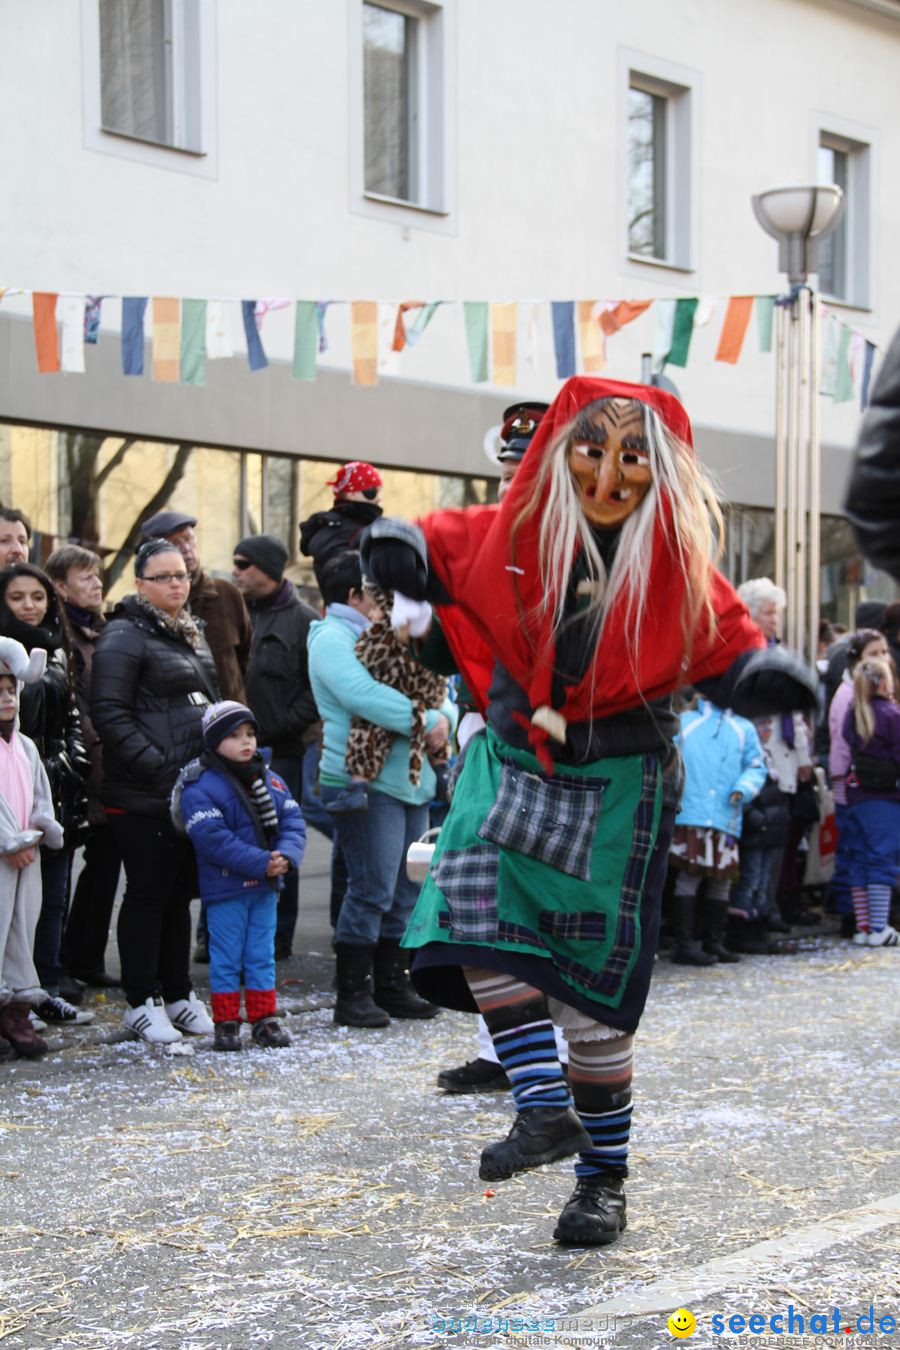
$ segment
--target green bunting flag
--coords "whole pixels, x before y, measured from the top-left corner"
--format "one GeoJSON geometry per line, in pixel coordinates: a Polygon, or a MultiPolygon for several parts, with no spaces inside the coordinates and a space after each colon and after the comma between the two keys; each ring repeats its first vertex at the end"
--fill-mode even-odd
{"type": "Polygon", "coordinates": [[[297,300],[295,310],[294,349],[292,371],[292,377],[299,380],[312,381],[316,380],[316,364],[319,341],[319,327],[316,301],[297,300]]]}
{"type": "Polygon", "coordinates": [[[835,403],[850,401],[854,396],[853,380],[849,360],[849,352],[852,330],[842,324],[839,338],[833,396],[835,403]]]}
{"type": "Polygon", "coordinates": [[[680,367],[686,367],[694,326],[694,317],[699,303],[698,298],[677,299],[676,304],[671,343],[667,359],[669,364],[680,367]]]}
{"type": "Polygon", "coordinates": [[[489,307],[488,302],[464,302],[464,319],[469,358],[471,379],[474,383],[486,382],[488,378],[488,361],[489,307]]]}
{"type": "Polygon", "coordinates": [[[773,296],[758,296],[755,301],[759,349],[760,353],[768,353],[772,351],[772,342],[774,307],[775,301],[773,296]]]}
{"type": "Polygon", "coordinates": [[[203,299],[186,299],[182,300],[180,344],[180,378],[182,383],[195,386],[205,386],[205,368],[206,352],[205,341],[207,310],[207,301],[203,299]]]}

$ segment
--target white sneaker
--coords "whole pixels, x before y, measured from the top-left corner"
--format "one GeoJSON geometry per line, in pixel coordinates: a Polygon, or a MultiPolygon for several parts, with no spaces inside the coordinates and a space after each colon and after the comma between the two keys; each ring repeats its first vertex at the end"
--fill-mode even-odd
{"type": "Polygon", "coordinates": [[[856,945],[863,946],[868,946],[869,944],[870,935],[868,931],[859,930],[853,934],[852,942],[856,945]]]}
{"type": "Polygon", "coordinates": [[[214,1024],[205,1006],[197,997],[196,993],[192,990],[188,998],[165,1004],[165,1011],[172,1025],[184,1033],[195,1035],[214,1034],[214,1024]]]}
{"type": "Polygon", "coordinates": [[[182,1040],[181,1032],[172,1025],[163,1006],[162,999],[158,997],[150,997],[142,1004],[126,1010],[124,1017],[125,1027],[137,1038],[152,1044],[169,1044],[182,1040]]]}
{"type": "Polygon", "coordinates": [[[887,925],[886,927],[876,932],[870,932],[868,939],[868,945],[872,947],[896,947],[900,941],[900,934],[891,925],[887,925]]]}

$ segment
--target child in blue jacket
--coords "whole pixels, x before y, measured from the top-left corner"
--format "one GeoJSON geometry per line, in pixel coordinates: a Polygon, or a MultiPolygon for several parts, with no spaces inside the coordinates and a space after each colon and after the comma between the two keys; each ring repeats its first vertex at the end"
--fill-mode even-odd
{"type": "Polygon", "coordinates": [[[742,810],[763,788],[767,774],[761,742],[752,722],[701,699],[696,710],[681,713],[681,730],[676,740],[684,760],[685,788],[670,850],[670,862],[678,873],[675,886],[677,941],[671,957],[676,963],[700,966],[740,959],[723,944],[731,883],[738,871],[742,810]],[[702,947],[694,932],[696,895],[702,881],[706,879],[702,947]]]}
{"type": "Polygon", "coordinates": [[[198,860],[201,895],[205,903],[209,933],[211,999],[217,1051],[240,1050],[241,971],[244,975],[246,1012],[255,1045],[268,1048],[288,1046],[291,1040],[276,1019],[274,943],[278,892],[289,869],[299,867],[305,849],[306,827],[300,808],[283,781],[269,770],[257,747],[257,723],[250,709],[235,701],[213,704],[203,717],[204,755],[183,768],[173,794],[173,817],[190,838],[198,860]]]}

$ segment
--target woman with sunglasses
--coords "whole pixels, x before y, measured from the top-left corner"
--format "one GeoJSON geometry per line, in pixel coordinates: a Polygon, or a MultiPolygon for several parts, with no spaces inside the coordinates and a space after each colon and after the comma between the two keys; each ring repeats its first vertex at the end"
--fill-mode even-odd
{"type": "Polygon", "coordinates": [[[215,665],[201,627],[187,608],[190,580],[181,551],[167,540],[154,539],[142,546],[135,557],[136,593],[122,599],[98,642],[94,658],[91,693],[92,719],[104,746],[104,778],[100,796],[121,849],[127,883],[117,925],[123,987],[129,1004],[124,1025],[135,1037],[160,1045],[180,1040],[183,1034],[212,1034],[213,1022],[193,991],[189,974],[190,901],[198,892],[191,843],[176,832],[169,817],[169,797],[180,769],[203,751],[202,718],[207,705],[219,699],[215,665]]]}

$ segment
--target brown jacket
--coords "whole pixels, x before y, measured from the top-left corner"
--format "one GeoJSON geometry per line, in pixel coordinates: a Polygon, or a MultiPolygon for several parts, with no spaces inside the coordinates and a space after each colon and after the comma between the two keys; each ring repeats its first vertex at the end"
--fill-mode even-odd
{"type": "Polygon", "coordinates": [[[212,577],[201,569],[194,580],[190,593],[191,612],[205,623],[205,636],[215,662],[222,698],[247,703],[244,679],[249,659],[251,631],[249,616],[243,597],[236,587],[228,580],[212,577]]]}

